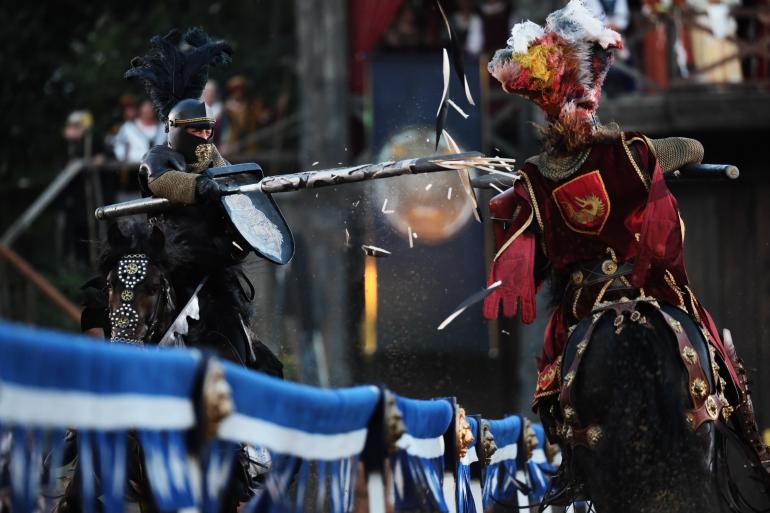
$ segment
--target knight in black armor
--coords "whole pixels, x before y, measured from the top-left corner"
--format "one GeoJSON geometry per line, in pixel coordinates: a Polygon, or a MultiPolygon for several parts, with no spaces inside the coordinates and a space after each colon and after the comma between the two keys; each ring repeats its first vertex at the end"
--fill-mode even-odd
{"type": "Polygon", "coordinates": [[[199,293],[200,321],[194,322],[186,336],[188,345],[196,345],[198,339],[215,348],[224,357],[273,375],[282,376],[282,365],[266,346],[256,340],[250,341],[247,328],[251,315],[250,303],[254,289],[239,265],[251,249],[236,241],[219,200],[221,195],[220,186],[206,173],[209,169],[229,165],[213,143],[213,131],[215,120],[207,115],[205,105],[200,96],[207,80],[209,67],[228,62],[233,50],[226,41],[210,39],[202,29],[194,28],[183,34],[175,30],[162,37],[156,36],[151,41],[151,49],[145,56],[134,58],[124,77],[142,81],[168,134],[167,145],[153,146],[143,158],[139,172],[140,187],[143,195],[165,198],[175,204],[175,208],[151,219],[176,246],[185,248],[184,255],[177,251],[177,270],[171,278],[180,304],[184,305],[204,278],[209,277],[199,293]]]}

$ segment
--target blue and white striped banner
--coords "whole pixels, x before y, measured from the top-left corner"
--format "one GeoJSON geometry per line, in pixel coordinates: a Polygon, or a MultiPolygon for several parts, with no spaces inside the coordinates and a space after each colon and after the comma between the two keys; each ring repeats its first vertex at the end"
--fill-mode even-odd
{"type": "Polygon", "coordinates": [[[478,456],[476,448],[479,438],[479,425],[477,420],[472,417],[465,417],[468,423],[473,437],[473,441],[469,447],[465,456],[460,459],[458,463],[457,474],[457,513],[476,513],[476,508],[471,486],[471,471],[470,466],[474,463],[478,462],[478,456]]]}
{"type": "MultiPolygon", "coordinates": [[[[135,431],[144,455],[144,465],[158,507],[163,512],[193,507],[214,512],[217,499],[229,475],[236,446],[245,445],[269,450],[272,465],[259,492],[243,510],[263,512],[324,508],[332,513],[345,513],[351,510],[359,459],[369,436],[368,425],[381,398],[381,390],[372,386],[327,390],[287,382],[225,362],[221,363],[232,392],[234,412],[222,422],[215,442],[204,452],[202,466],[194,469],[185,434],[197,425],[193,401],[203,362],[198,351],[142,348],[98,342],[94,339],[0,323],[0,462],[8,462],[10,482],[0,482],[0,488],[10,485],[13,513],[34,512],[44,485],[41,475],[55,476],[42,470],[45,456],[56,465],[61,458],[65,429],[75,429],[79,470],[90,479],[81,479],[84,512],[93,512],[99,496],[105,513],[123,512],[127,475],[128,431],[135,431]],[[297,484],[296,492],[286,493],[292,482],[297,484]],[[316,504],[302,504],[307,497],[316,504]]],[[[396,444],[399,450],[390,458],[396,510],[448,510],[442,487],[444,476],[444,436],[453,419],[453,403],[445,399],[418,400],[395,396],[406,430],[396,444]]],[[[523,506],[543,495],[548,477],[556,469],[545,460],[543,428],[534,425],[539,444],[529,463],[522,460],[522,417],[514,416],[488,422],[498,447],[483,477],[483,507],[498,503],[523,506]]],[[[458,513],[477,513],[470,487],[470,465],[476,462],[479,427],[477,419],[467,416],[475,441],[458,465],[457,501],[458,513]]]]}
{"type": "Polygon", "coordinates": [[[531,502],[535,503],[539,503],[543,498],[547,489],[549,478],[556,473],[556,467],[548,461],[545,451],[546,438],[544,429],[542,425],[538,423],[533,423],[532,427],[535,433],[537,441],[537,445],[533,451],[532,456],[527,463],[528,473],[528,481],[531,491],[529,497],[531,502]]]}
{"type": "Polygon", "coordinates": [[[447,399],[427,400],[409,399],[396,395],[396,403],[403,416],[406,431],[396,444],[400,450],[390,458],[395,492],[395,511],[405,511],[422,509],[448,511],[442,488],[444,468],[444,434],[449,427],[453,416],[453,407],[447,399]]]}
{"type": "Polygon", "coordinates": [[[484,479],[483,494],[483,507],[488,508],[495,504],[500,504],[510,506],[526,506],[526,498],[523,494],[529,492],[526,483],[526,475],[523,470],[523,464],[519,466],[522,438],[522,418],[518,416],[510,416],[500,420],[488,420],[489,429],[494,438],[498,450],[493,454],[484,479]]]}
{"type": "Polygon", "coordinates": [[[148,473],[158,507],[164,511],[195,506],[185,450],[185,431],[195,425],[195,414],[191,398],[194,380],[200,357],[197,352],[149,350],[128,346],[108,345],[88,338],[0,323],[0,425],[12,433],[11,466],[12,494],[16,512],[32,511],[40,484],[40,457],[47,450],[59,456],[65,428],[76,429],[79,464],[84,476],[99,475],[99,488],[95,489],[93,477],[82,479],[84,509],[91,511],[96,495],[103,495],[105,513],[116,513],[123,510],[127,430],[136,430],[141,440],[148,473]]]}
{"type": "Polygon", "coordinates": [[[286,490],[294,475],[299,476],[296,508],[300,507],[309,478],[311,465],[318,471],[318,483],[329,481],[329,497],[324,497],[326,487],[319,486],[317,501],[330,504],[332,513],[342,513],[350,510],[358,461],[367,439],[367,426],[380,397],[380,390],[372,385],[346,389],[326,390],[284,381],[262,374],[249,371],[230,363],[223,363],[226,380],[232,387],[235,412],[222,422],[218,436],[227,441],[251,444],[271,451],[273,467],[267,477],[265,492],[255,498],[251,507],[261,510],[286,509],[288,497],[286,490]]]}

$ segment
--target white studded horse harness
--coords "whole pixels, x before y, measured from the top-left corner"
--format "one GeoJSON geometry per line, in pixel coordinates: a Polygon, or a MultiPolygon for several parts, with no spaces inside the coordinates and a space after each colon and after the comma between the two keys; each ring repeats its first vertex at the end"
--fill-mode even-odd
{"type": "Polygon", "coordinates": [[[156,334],[159,328],[160,314],[169,302],[170,285],[166,277],[162,275],[162,288],[156,301],[151,315],[146,321],[148,328],[146,335],[141,340],[137,336],[137,331],[140,326],[140,316],[136,306],[137,296],[136,287],[147,278],[149,262],[147,255],[142,253],[124,255],[117,263],[117,277],[124,287],[120,294],[121,305],[109,314],[110,323],[114,334],[111,338],[110,342],[126,343],[136,345],[142,345],[156,334]]]}

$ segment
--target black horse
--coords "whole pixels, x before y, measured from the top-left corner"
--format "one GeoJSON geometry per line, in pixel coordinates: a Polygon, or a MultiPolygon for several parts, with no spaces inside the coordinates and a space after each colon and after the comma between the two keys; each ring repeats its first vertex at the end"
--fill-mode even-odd
{"type": "Polygon", "coordinates": [[[84,313],[83,328],[99,328],[111,339],[140,344],[157,344],[196,291],[199,308],[199,320],[189,319],[189,329],[182,339],[184,345],[212,350],[222,357],[277,377],[282,377],[282,364],[264,344],[250,335],[248,329],[252,316],[250,302],[253,297],[253,287],[236,262],[222,262],[221,250],[201,240],[194,228],[177,224],[151,223],[130,221],[111,225],[99,262],[100,276],[87,284],[92,292],[84,313]]]}
{"type": "Polygon", "coordinates": [[[563,354],[561,404],[553,406],[557,424],[553,425],[553,416],[540,414],[564,442],[565,461],[545,502],[555,503],[578,497],[589,499],[598,513],[631,513],[654,512],[681,513],[770,511],[770,482],[758,461],[737,435],[731,422],[715,408],[724,399],[733,406],[737,401],[737,392],[729,387],[724,365],[708,345],[696,323],[681,309],[652,300],[626,300],[607,303],[577,325],[563,354]],[[694,402],[703,406],[694,413],[694,402]]]}
{"type": "MultiPolygon", "coordinates": [[[[176,225],[135,221],[111,225],[99,261],[100,276],[86,283],[86,303],[81,322],[84,331],[94,331],[116,343],[154,345],[169,338],[164,336],[195,293],[197,298],[197,319],[186,318],[187,327],[178,338],[185,346],[199,348],[252,369],[283,378],[282,364],[264,344],[250,335],[247,327],[251,319],[249,283],[238,265],[221,265],[217,249],[206,245],[197,234],[176,225]]],[[[253,460],[253,454],[245,448],[238,453],[220,508],[221,512],[235,512],[239,503],[249,499],[255,485],[253,472],[262,462],[253,460]]],[[[129,436],[128,478],[127,499],[138,504],[143,513],[157,512],[144,470],[141,447],[134,436],[129,436]]],[[[74,464],[74,474],[57,506],[57,511],[64,513],[83,511],[78,491],[82,477],[74,464]]],[[[76,462],[75,433],[69,432],[64,462],[76,462]]]]}

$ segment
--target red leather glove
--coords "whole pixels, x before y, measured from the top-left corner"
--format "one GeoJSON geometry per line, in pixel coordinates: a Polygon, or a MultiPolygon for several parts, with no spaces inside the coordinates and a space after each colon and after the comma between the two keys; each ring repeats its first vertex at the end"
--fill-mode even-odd
{"type": "Polygon", "coordinates": [[[521,319],[526,324],[532,323],[535,318],[536,309],[534,271],[535,249],[535,235],[525,230],[498,257],[492,264],[487,285],[491,285],[497,281],[502,281],[501,285],[492,292],[484,301],[483,314],[486,319],[495,319],[498,315],[500,302],[502,302],[503,315],[507,317],[514,317],[521,306],[521,319]]]}

